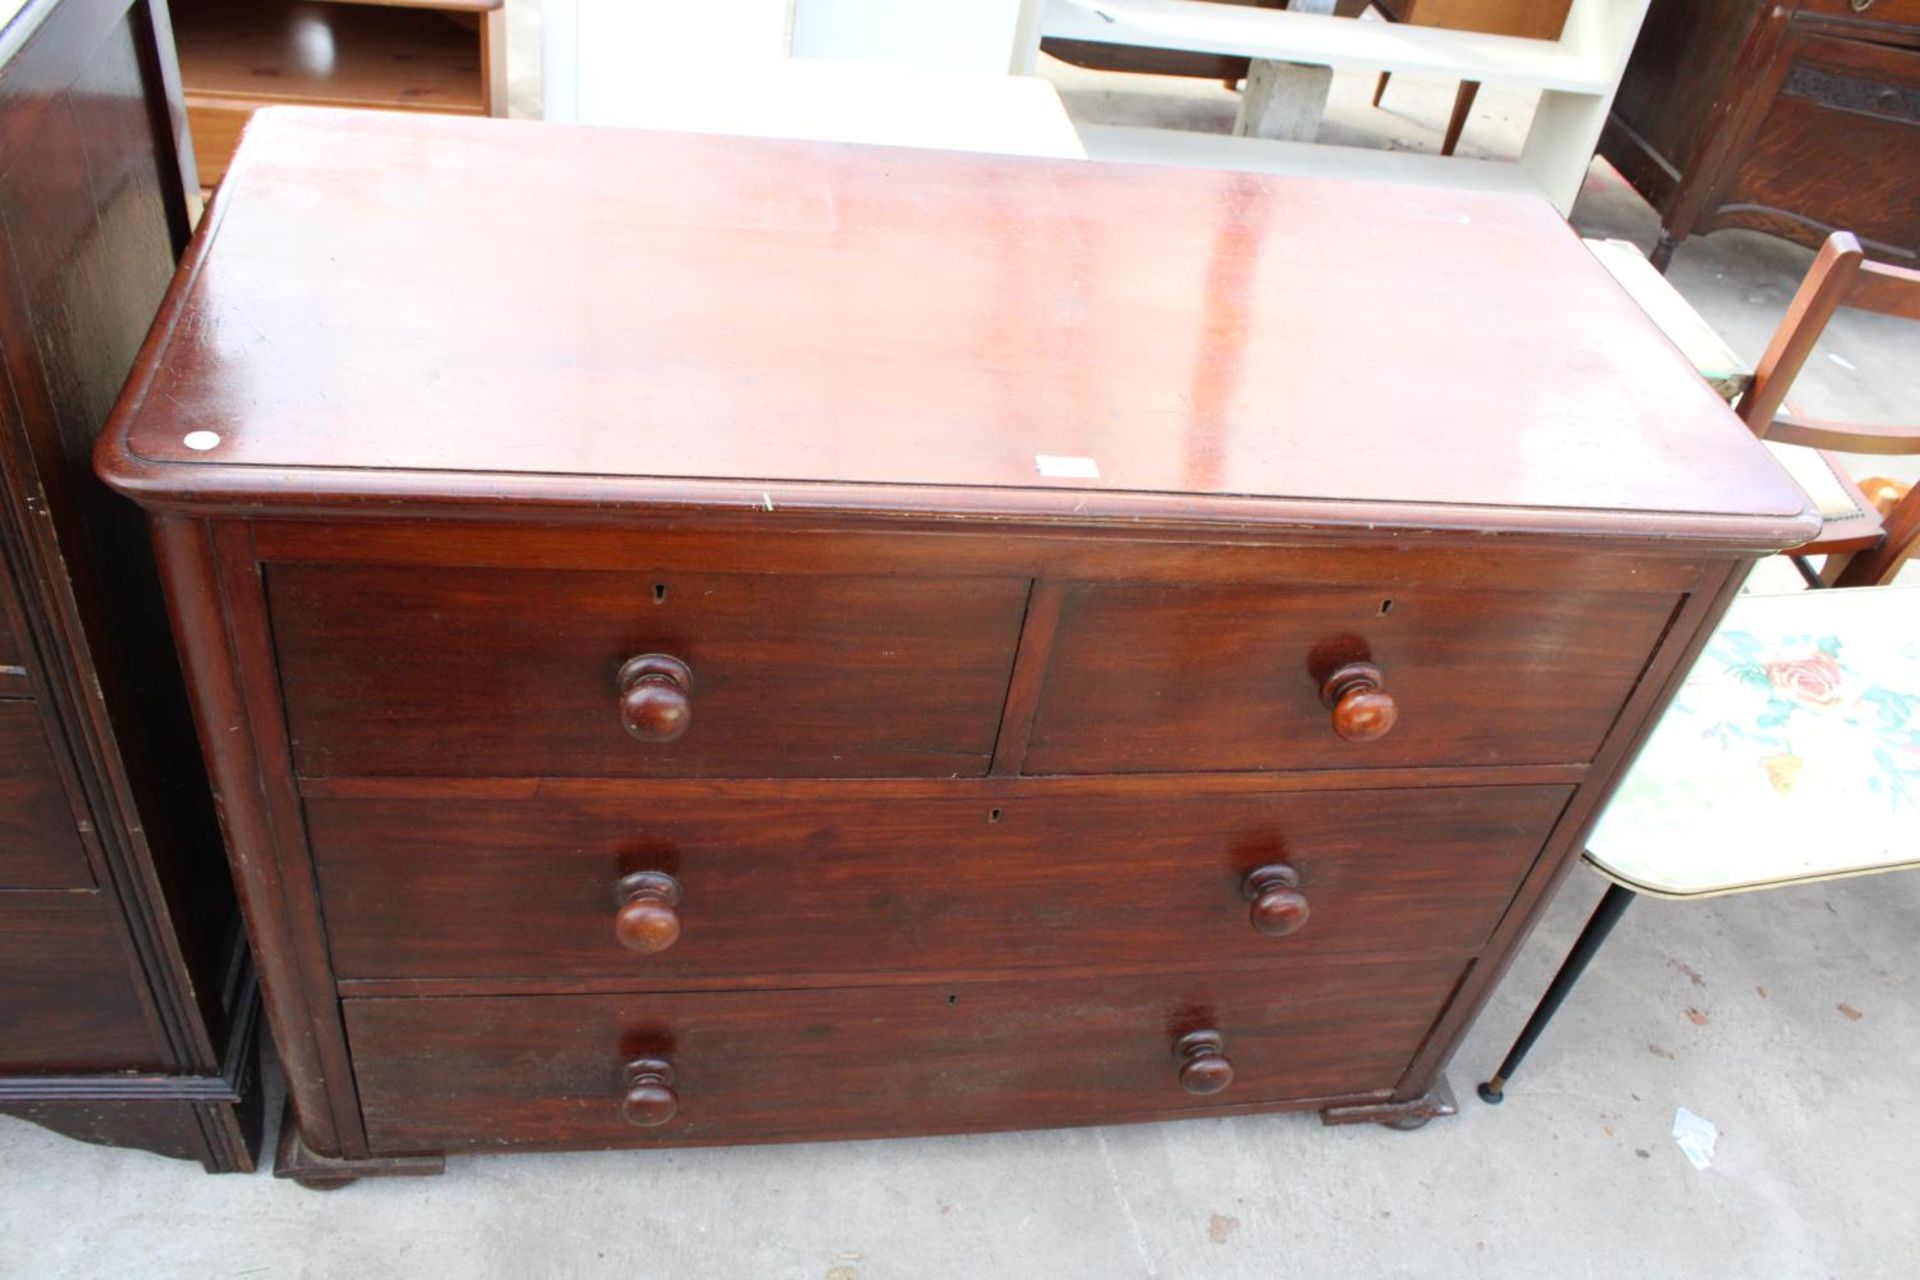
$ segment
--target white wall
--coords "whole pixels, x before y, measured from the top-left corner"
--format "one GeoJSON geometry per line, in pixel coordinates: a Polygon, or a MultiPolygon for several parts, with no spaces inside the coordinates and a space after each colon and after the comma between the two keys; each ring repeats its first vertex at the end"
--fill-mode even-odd
{"type": "Polygon", "coordinates": [[[1005,74],[1011,67],[1023,0],[794,0],[792,56],[883,62],[921,67],[1005,74]]]}

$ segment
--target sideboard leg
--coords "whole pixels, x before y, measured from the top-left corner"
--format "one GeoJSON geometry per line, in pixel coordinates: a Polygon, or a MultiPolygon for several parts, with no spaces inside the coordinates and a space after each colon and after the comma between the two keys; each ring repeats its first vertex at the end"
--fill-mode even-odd
{"type": "Polygon", "coordinates": [[[320,1191],[336,1190],[363,1177],[434,1176],[444,1172],[444,1157],[439,1155],[398,1156],[351,1159],[326,1156],[314,1152],[303,1142],[293,1116],[289,1113],[283,1119],[276,1156],[275,1176],[290,1179],[306,1189],[320,1191]]]}
{"type": "Polygon", "coordinates": [[[1673,254],[1681,238],[1663,228],[1655,246],[1648,256],[1650,264],[1662,275],[1666,273],[1673,254]]]}
{"type": "Polygon", "coordinates": [[[1332,1125],[1362,1123],[1376,1123],[1401,1131],[1409,1131],[1420,1128],[1435,1118],[1456,1115],[1459,1109],[1447,1078],[1442,1073],[1425,1093],[1413,1099],[1360,1104],[1325,1109],[1320,1113],[1323,1124],[1332,1125]]]}

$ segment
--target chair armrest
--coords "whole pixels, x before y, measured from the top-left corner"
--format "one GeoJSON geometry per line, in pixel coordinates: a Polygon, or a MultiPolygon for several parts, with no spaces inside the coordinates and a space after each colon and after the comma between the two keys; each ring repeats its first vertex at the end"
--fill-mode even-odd
{"type": "Polygon", "coordinates": [[[1788,411],[1776,416],[1763,434],[1764,439],[1774,442],[1858,454],[1898,456],[1920,454],[1920,426],[1886,426],[1845,423],[1805,418],[1788,411]]]}

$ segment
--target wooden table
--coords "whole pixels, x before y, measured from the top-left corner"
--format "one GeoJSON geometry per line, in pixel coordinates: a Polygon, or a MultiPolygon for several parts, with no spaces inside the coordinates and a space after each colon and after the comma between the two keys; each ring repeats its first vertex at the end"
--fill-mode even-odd
{"type": "Polygon", "coordinates": [[[251,132],[97,461],[152,513],[295,1109],[281,1170],[312,1184],[438,1169],[441,1152],[674,1145],[943,1132],[1294,1109],[1409,1126],[1451,1109],[1442,1069],[1752,560],[1818,528],[1802,494],[1542,201],[1478,194],[924,151],[439,119],[287,111],[251,132]],[[1382,378],[1369,341],[1386,313],[1425,338],[1382,378]]]}
{"type": "Polygon", "coordinates": [[[1875,587],[1742,597],[1728,612],[1589,844],[1588,861],[1605,876],[1637,893],[1680,900],[1920,866],[1912,824],[1920,795],[1920,589],[1875,587]]]}

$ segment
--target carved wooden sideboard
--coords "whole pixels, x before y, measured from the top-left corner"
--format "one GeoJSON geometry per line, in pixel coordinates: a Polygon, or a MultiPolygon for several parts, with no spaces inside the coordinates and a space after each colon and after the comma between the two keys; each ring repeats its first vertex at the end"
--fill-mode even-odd
{"type": "Polygon", "coordinates": [[[77,1137],[198,1159],[211,1170],[251,1169],[260,1134],[260,1097],[254,1064],[258,1001],[142,514],[98,482],[91,451],[164,294],[190,229],[185,135],[164,4],[157,0],[45,0],[22,7],[0,31],[0,463],[0,1110],[77,1137]]]}
{"type": "Polygon", "coordinates": [[[1751,560],[1818,527],[1801,494],[1541,201],[1210,172],[485,122],[281,110],[257,116],[97,458],[104,476],[150,509],[295,1110],[281,1169],[311,1184],[436,1169],[443,1152],[777,1141],[1314,1109],[1330,1120],[1413,1124],[1447,1108],[1442,1069],[1751,560]],[[1430,338],[1386,372],[1368,337],[1384,308],[1430,338]]]}
{"type": "Polygon", "coordinates": [[[1661,214],[1662,233],[1651,259],[1663,270],[1676,244],[1690,235],[1732,226],[1758,230],[1817,247],[1834,230],[1854,231],[1871,254],[1906,264],[1920,256],[1920,0],[1653,0],[1613,106],[1599,149],[1661,214]]]}

